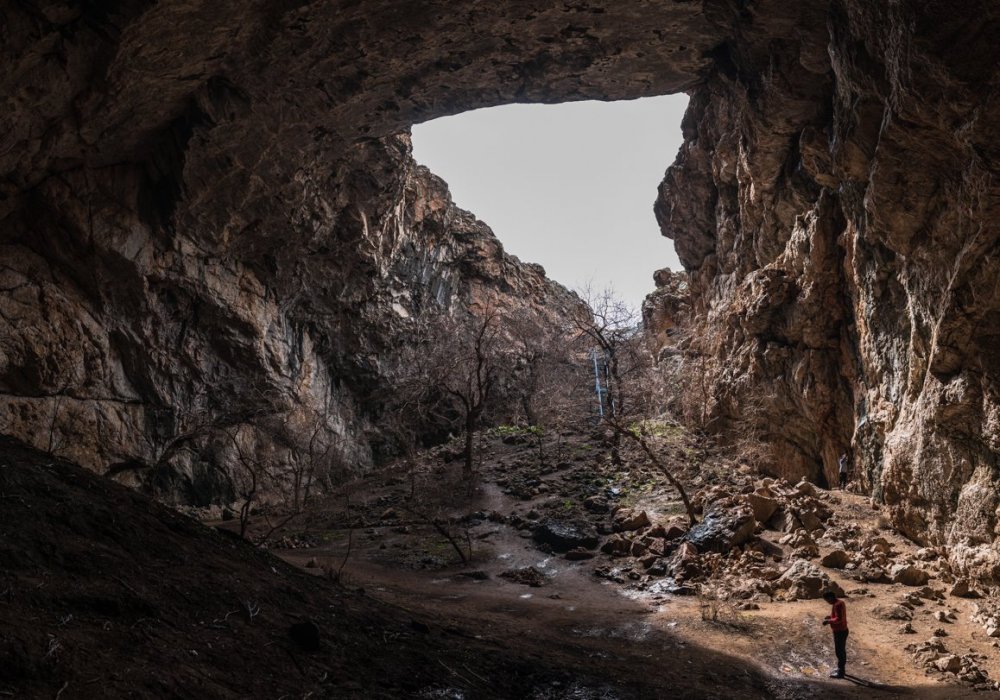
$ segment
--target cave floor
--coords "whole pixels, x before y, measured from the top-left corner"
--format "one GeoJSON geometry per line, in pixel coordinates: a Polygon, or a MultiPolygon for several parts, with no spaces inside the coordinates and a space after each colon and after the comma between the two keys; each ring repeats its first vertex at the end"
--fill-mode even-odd
{"type": "MultiPolygon", "coordinates": [[[[929,602],[913,613],[914,634],[900,635],[899,625],[871,615],[873,608],[896,603],[908,590],[900,584],[858,584],[837,571],[825,570],[847,591],[851,614],[848,680],[827,679],[833,659],[829,632],[819,624],[829,607],[821,600],[757,600],[753,610],[740,610],[728,601],[712,605],[718,617],[706,620],[707,598],[672,593],[669,580],[639,575],[599,552],[591,559],[572,561],[531,539],[531,525],[547,518],[610,523],[610,515],[590,512],[581,506],[594,493],[612,493],[618,505],[647,511],[654,521],[681,513],[679,500],[650,469],[613,467],[600,442],[584,434],[569,434],[560,454],[548,454],[540,462],[534,435],[492,435],[481,447],[480,463],[471,482],[463,479],[455,448],[443,448],[349,485],[341,493],[314,501],[308,512],[275,543],[274,553],[316,575],[334,577],[380,601],[411,612],[432,627],[496,644],[564,668],[585,670],[590,680],[573,688],[558,682],[550,697],[833,697],[856,698],[903,696],[946,698],[994,696],[922,670],[903,647],[931,637],[933,629],[946,628],[949,651],[981,654],[978,667],[1000,678],[993,641],[969,617],[973,601],[957,598],[929,602]],[[940,623],[931,614],[938,609],[957,611],[957,620],[940,623]],[[427,521],[443,521],[454,545],[427,521]],[[411,492],[421,503],[419,514],[407,509],[411,492]],[[463,563],[454,546],[461,548],[468,561],[463,563]]],[[[692,489],[726,481],[727,471],[737,469],[721,452],[683,435],[671,465],[692,489]]],[[[840,524],[880,533],[902,555],[917,547],[886,528],[867,499],[853,493],[826,494],[840,524]]],[[[442,697],[476,697],[486,691],[483,678],[472,669],[448,669],[452,684],[441,688],[442,697]]],[[[778,549],[780,533],[764,532],[760,535],[778,549]]]]}
{"type": "MultiPolygon", "coordinates": [[[[631,509],[645,509],[654,521],[677,515],[676,499],[649,470],[614,468],[600,444],[583,435],[568,436],[563,455],[551,455],[542,467],[529,437],[508,435],[489,438],[470,489],[450,446],[428,451],[413,466],[391,466],[310,503],[310,507],[269,538],[268,547],[253,547],[226,531],[233,523],[207,527],[74,465],[0,438],[0,698],[502,698],[626,700],[633,698],[861,698],[898,696],[952,698],[993,696],[926,675],[900,647],[946,626],[948,647],[963,655],[970,648],[987,656],[980,665],[996,678],[993,642],[967,620],[972,601],[948,597],[941,606],[930,600],[912,616],[916,635],[897,635],[897,625],[868,615],[875,605],[897,600],[904,590],[900,585],[868,585],[866,594],[842,577],[852,614],[850,681],[823,679],[829,660],[829,639],[818,623],[826,608],[816,600],[755,600],[756,611],[724,607],[717,619],[703,619],[703,599],[671,593],[665,577],[643,575],[632,558],[570,560],[533,542],[533,523],[552,518],[606,525],[612,515],[587,502],[595,494],[631,509]],[[921,611],[955,608],[957,621],[939,624],[921,611]],[[437,520],[465,554],[472,545],[468,563],[428,521],[437,520]],[[407,504],[412,489],[419,514],[407,504]]],[[[677,444],[673,466],[692,488],[722,483],[734,469],[721,453],[696,442],[677,444]]],[[[876,531],[879,515],[858,495],[826,496],[841,518],[876,531]]],[[[265,535],[278,512],[254,516],[254,536],[265,535]]],[[[879,533],[901,550],[914,547],[884,529],[879,533]]]]}

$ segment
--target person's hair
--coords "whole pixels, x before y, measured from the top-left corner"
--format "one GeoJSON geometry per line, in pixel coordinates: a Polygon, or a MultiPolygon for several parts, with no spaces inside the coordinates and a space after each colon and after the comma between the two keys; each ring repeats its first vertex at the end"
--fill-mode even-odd
{"type": "Polygon", "coordinates": [[[823,598],[828,601],[837,599],[836,593],[831,590],[826,590],[822,595],[823,598]]]}

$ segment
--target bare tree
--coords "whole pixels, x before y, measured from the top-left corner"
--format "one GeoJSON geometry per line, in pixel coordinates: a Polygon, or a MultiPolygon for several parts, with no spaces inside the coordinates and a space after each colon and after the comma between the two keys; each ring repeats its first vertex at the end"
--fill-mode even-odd
{"type": "Polygon", "coordinates": [[[676,477],[657,448],[655,438],[649,429],[650,419],[662,414],[666,401],[656,389],[661,386],[638,322],[638,314],[609,290],[595,294],[587,290],[583,296],[591,307],[591,318],[582,313],[574,319],[583,340],[596,346],[597,351],[602,353],[607,369],[605,376],[608,399],[604,407],[602,423],[612,432],[615,461],[619,460],[618,449],[622,437],[630,440],[659,472],[664,475],[678,493],[691,523],[697,523],[694,509],[683,485],[676,477]]]}
{"type": "Polygon", "coordinates": [[[289,462],[291,501],[293,510],[298,513],[305,507],[317,483],[329,485],[331,474],[340,457],[338,449],[342,439],[332,426],[329,406],[327,403],[321,411],[313,412],[300,411],[290,417],[283,427],[284,431],[288,433],[287,441],[290,446],[290,458],[289,462]]]}
{"type": "Polygon", "coordinates": [[[545,441],[551,436],[556,440],[556,461],[561,460],[561,438],[566,426],[585,420],[592,396],[588,382],[589,373],[586,362],[573,341],[578,332],[574,328],[551,323],[542,318],[523,317],[512,321],[510,328],[514,358],[514,373],[511,393],[536,438],[540,463],[546,460],[545,441]]]}
{"type": "Polygon", "coordinates": [[[590,350],[595,353],[598,370],[604,375],[606,398],[603,402],[603,413],[611,416],[628,411],[625,383],[636,370],[642,367],[636,335],[639,329],[639,313],[608,288],[597,292],[587,286],[580,294],[587,308],[579,310],[573,317],[573,322],[584,343],[590,345],[590,350]]]}
{"type": "MultiPolygon", "coordinates": [[[[573,322],[579,333],[584,349],[588,350],[597,375],[597,382],[603,391],[598,396],[601,417],[608,421],[620,415],[628,415],[631,408],[628,404],[626,384],[643,365],[642,347],[637,338],[639,327],[639,314],[610,289],[596,291],[587,286],[580,295],[588,307],[580,310],[573,316],[573,322]]],[[[618,450],[621,434],[614,430],[612,436],[614,461],[619,461],[618,450]]]]}
{"type": "Polygon", "coordinates": [[[459,424],[463,432],[465,444],[463,474],[470,476],[474,465],[474,438],[485,412],[502,392],[502,385],[510,376],[510,357],[504,346],[501,317],[493,307],[487,307],[467,322],[442,313],[432,320],[419,340],[402,353],[401,369],[403,374],[397,398],[397,412],[402,411],[406,414],[404,421],[416,435],[420,430],[412,427],[421,423],[459,424]]]}
{"type": "Polygon", "coordinates": [[[239,509],[240,537],[246,538],[254,503],[263,487],[267,474],[267,463],[259,457],[256,451],[253,431],[249,430],[250,426],[237,426],[224,431],[232,446],[236,457],[234,466],[227,474],[235,492],[242,502],[239,509]]]}

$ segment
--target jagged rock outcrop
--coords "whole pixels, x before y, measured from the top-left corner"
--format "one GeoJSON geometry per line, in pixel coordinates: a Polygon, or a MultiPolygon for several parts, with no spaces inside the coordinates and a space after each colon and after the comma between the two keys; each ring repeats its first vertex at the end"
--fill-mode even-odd
{"type": "Polygon", "coordinates": [[[692,101],[683,125],[686,143],[664,181],[655,210],[686,268],[699,344],[687,348],[704,359],[707,421],[716,427],[748,423],[772,449],[772,467],[784,476],[831,480],[838,452],[851,443],[864,486],[891,505],[896,522],[915,538],[951,544],[955,563],[983,576],[1000,575],[996,551],[1000,364],[993,358],[1000,327],[997,246],[998,10],[989,0],[876,3],[848,0],[508,2],[307,2],[182,0],[167,4],[136,0],[80,6],[40,0],[0,8],[0,234],[2,279],[0,354],[3,429],[102,470],[154,464],[207,415],[218,421],[252,409],[327,414],[350,460],[366,460],[367,398],[380,385],[379,359],[392,326],[419,311],[425,295],[461,293],[462,282],[513,270],[485,238],[463,237],[472,220],[442,207],[411,163],[403,133],[411,123],[472,108],[516,101],[625,98],[687,90],[692,101]],[[457,243],[440,246],[445,228],[457,243]]]}
{"type": "Polygon", "coordinates": [[[672,272],[668,267],[656,271],[653,276],[656,289],[645,298],[641,310],[644,333],[654,348],[671,349],[677,342],[676,335],[690,325],[690,292],[686,272],[672,272]]]}

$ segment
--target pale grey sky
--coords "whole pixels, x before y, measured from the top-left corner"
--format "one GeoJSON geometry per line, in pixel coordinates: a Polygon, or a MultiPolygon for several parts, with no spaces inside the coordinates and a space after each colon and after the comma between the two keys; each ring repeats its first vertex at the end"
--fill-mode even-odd
{"type": "Polygon", "coordinates": [[[636,307],[653,288],[652,273],[661,267],[681,268],[670,240],[661,236],[652,211],[658,185],[681,145],[680,121],[688,101],[686,94],[607,103],[589,101],[551,105],[510,105],[478,110],[413,126],[414,158],[448,182],[455,203],[489,224],[509,253],[544,266],[549,277],[573,289],[590,282],[598,289],[611,285],[620,296],[636,307]]]}

